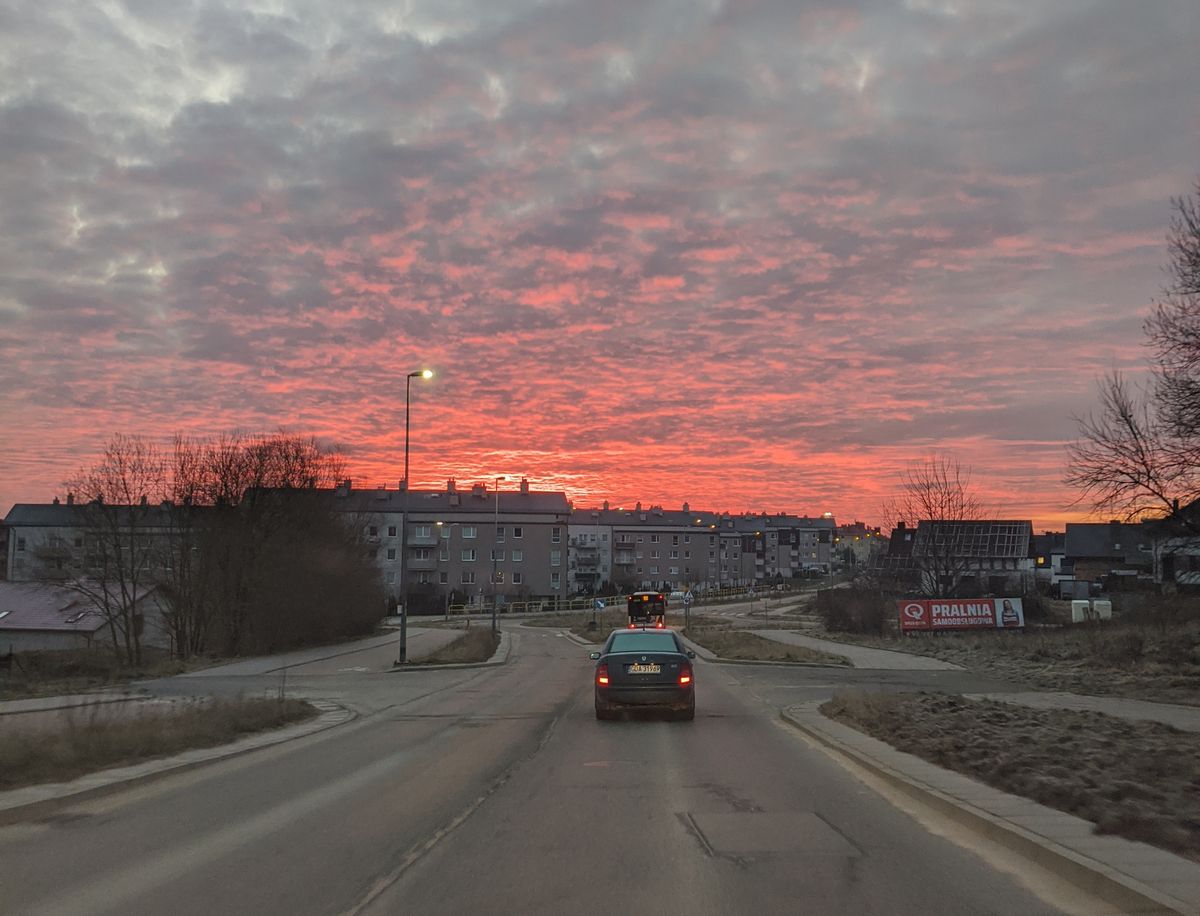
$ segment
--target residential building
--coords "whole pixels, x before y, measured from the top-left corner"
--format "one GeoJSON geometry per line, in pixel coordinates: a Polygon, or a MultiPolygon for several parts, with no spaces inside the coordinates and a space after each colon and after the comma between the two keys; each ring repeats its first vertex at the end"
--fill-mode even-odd
{"type": "MultiPolygon", "coordinates": [[[[0,656],[13,652],[86,648],[96,646],[111,647],[111,635],[106,619],[91,598],[76,590],[43,582],[0,582],[0,656]]],[[[132,608],[140,626],[140,641],[143,646],[170,648],[170,635],[163,624],[162,609],[153,588],[140,593],[132,608]]]]}
{"type": "Polygon", "coordinates": [[[914,530],[900,522],[890,534],[888,554],[880,558],[881,567],[896,574],[913,592],[931,595],[979,596],[1002,594],[1022,594],[1032,588],[1034,579],[1034,557],[1032,553],[1032,522],[1025,520],[920,520],[914,530]]]}
{"type": "Polygon", "coordinates": [[[487,605],[495,594],[501,605],[514,601],[555,601],[567,597],[570,506],[563,492],[532,491],[524,478],[516,490],[490,489],[482,483],[460,491],[452,478],[443,490],[357,489],[347,480],[333,491],[336,510],[351,516],[382,575],[386,589],[398,599],[404,594],[401,565],[409,578],[408,596],[413,610],[431,610],[452,603],[487,605]],[[399,553],[407,542],[407,558],[402,565],[399,553]],[[402,530],[408,508],[407,539],[402,530]]]}
{"type": "Polygon", "coordinates": [[[1153,579],[1155,563],[1154,537],[1146,525],[1112,521],[1103,523],[1067,523],[1064,540],[1064,558],[1061,565],[1062,575],[1099,585],[1109,577],[1153,579]]]}
{"type": "Polygon", "coordinates": [[[874,558],[886,549],[886,538],[879,527],[871,527],[860,521],[856,521],[849,525],[838,526],[835,536],[835,547],[834,556],[835,564],[846,566],[870,566],[874,558]]]}

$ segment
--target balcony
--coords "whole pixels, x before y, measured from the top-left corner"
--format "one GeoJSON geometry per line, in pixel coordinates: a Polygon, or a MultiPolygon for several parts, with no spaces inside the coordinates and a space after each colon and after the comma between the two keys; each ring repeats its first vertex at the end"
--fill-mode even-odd
{"type": "Polygon", "coordinates": [[[409,533],[407,543],[414,546],[433,546],[439,543],[439,539],[437,532],[432,532],[426,535],[413,532],[409,533]]]}
{"type": "Polygon", "coordinates": [[[437,568],[437,559],[432,557],[426,558],[420,558],[410,557],[407,563],[408,570],[433,570],[437,568]]]}

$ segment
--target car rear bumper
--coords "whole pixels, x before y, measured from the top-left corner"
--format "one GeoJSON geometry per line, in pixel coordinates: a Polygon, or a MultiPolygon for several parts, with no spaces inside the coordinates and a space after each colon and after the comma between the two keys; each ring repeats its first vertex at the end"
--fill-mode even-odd
{"type": "Polygon", "coordinates": [[[647,687],[619,687],[597,688],[595,693],[597,706],[615,706],[658,707],[677,709],[683,709],[691,706],[694,701],[694,684],[683,687],[672,685],[647,687]]]}

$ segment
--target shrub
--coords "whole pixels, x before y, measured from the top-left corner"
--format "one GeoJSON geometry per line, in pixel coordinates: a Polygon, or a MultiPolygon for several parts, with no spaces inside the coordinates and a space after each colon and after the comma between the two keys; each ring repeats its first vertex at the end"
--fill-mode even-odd
{"type": "Polygon", "coordinates": [[[817,613],[822,619],[827,629],[833,632],[880,634],[889,629],[893,620],[894,602],[878,591],[853,588],[843,589],[824,589],[817,592],[817,613]]]}

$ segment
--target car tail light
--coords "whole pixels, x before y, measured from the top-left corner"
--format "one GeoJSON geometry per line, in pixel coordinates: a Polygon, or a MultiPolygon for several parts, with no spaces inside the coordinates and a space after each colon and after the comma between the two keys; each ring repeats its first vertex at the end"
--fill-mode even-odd
{"type": "Polygon", "coordinates": [[[692,670],[691,666],[682,666],[680,672],[678,682],[680,686],[689,685],[692,681],[692,670]]]}
{"type": "Polygon", "coordinates": [[[636,628],[636,624],[634,623],[630,623],[629,626],[630,629],[634,629],[636,628]]]}
{"type": "Polygon", "coordinates": [[[657,628],[661,629],[665,627],[664,623],[662,621],[658,621],[656,624],[656,628],[657,628]]]}
{"type": "Polygon", "coordinates": [[[606,664],[601,664],[597,666],[596,675],[596,683],[601,686],[607,686],[609,683],[608,669],[606,664]]]}

